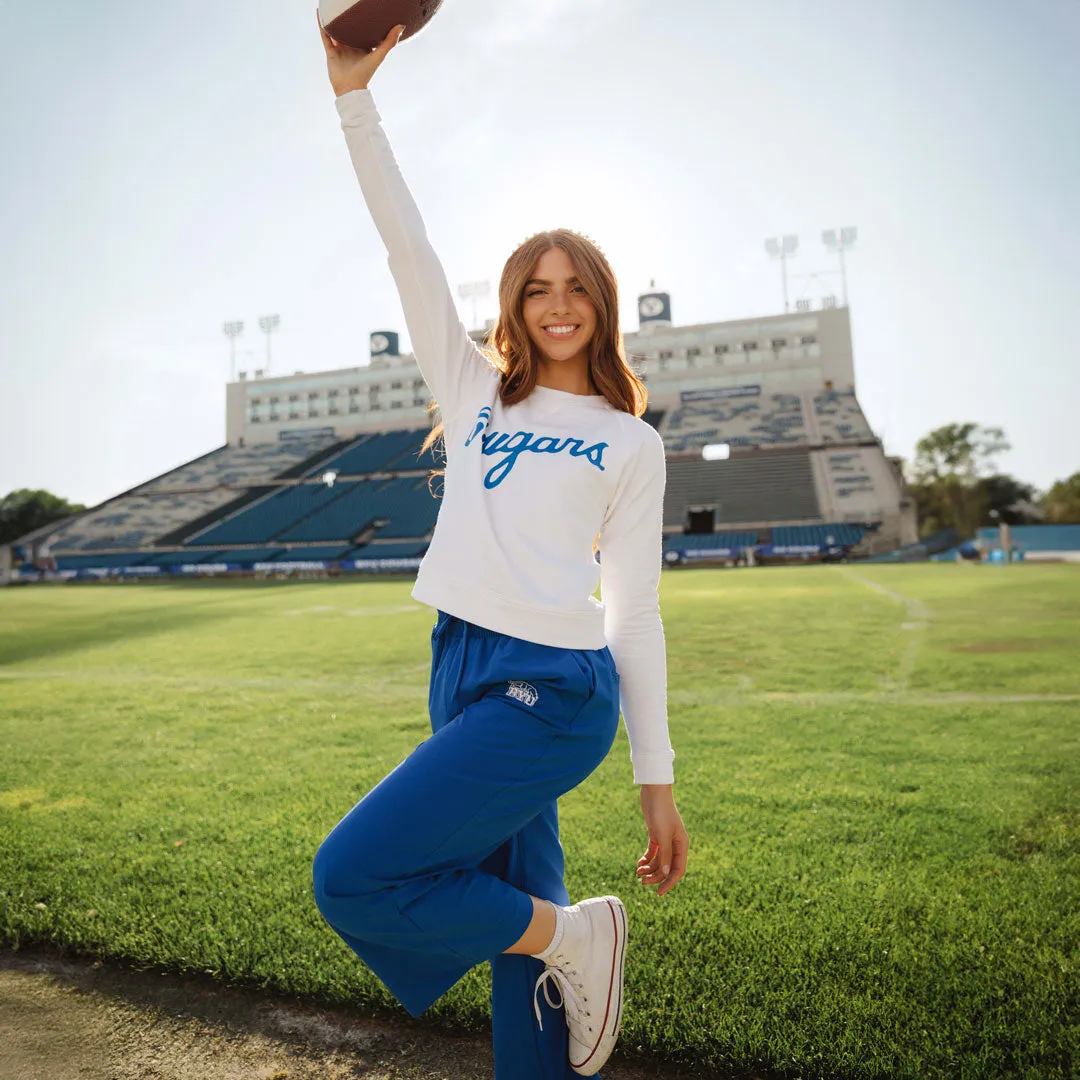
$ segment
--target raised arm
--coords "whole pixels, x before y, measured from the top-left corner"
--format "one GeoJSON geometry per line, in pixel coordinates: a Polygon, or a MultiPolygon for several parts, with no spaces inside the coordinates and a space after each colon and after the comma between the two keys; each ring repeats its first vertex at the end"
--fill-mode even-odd
{"type": "Polygon", "coordinates": [[[327,57],[328,70],[351,159],[372,218],[387,250],[389,266],[399,292],[412,346],[419,368],[438,403],[442,419],[448,426],[470,394],[470,389],[493,377],[493,368],[467,332],[458,315],[442,265],[428,240],[425,225],[394,157],[369,88],[370,78],[397,41],[404,27],[395,27],[380,46],[368,53],[335,43],[320,26],[327,57]]]}

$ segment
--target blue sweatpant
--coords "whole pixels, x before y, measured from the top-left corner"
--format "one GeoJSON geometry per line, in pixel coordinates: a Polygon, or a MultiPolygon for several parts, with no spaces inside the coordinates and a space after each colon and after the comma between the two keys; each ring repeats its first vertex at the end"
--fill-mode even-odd
{"type": "Polygon", "coordinates": [[[321,843],[313,864],[315,902],[330,925],[414,1017],[420,1015],[477,963],[491,961],[493,1038],[496,1080],[578,1080],[568,1063],[566,1018],[539,994],[544,1029],[537,1027],[532,990],[545,964],[534,957],[504,954],[523,934],[534,914],[530,895],[568,905],[556,800],[588,777],[608,753],[617,731],[620,681],[609,649],[577,650],[542,645],[492,631],[439,611],[433,631],[429,710],[433,733],[358,802],[321,843]]]}

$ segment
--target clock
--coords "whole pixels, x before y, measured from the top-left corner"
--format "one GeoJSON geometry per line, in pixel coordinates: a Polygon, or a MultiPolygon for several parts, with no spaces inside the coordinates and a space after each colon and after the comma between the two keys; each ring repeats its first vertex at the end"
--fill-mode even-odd
{"type": "Polygon", "coordinates": [[[370,346],[372,354],[376,354],[384,352],[389,348],[390,343],[388,338],[385,334],[379,333],[375,333],[371,335],[370,346]]]}
{"type": "Polygon", "coordinates": [[[665,309],[665,304],[662,297],[654,295],[642,297],[639,302],[639,312],[642,317],[649,318],[655,317],[663,313],[665,309]]]}

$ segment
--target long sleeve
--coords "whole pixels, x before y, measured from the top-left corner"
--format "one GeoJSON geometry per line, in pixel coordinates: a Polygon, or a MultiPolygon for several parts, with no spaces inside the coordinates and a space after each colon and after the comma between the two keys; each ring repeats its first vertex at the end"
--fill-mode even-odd
{"type": "Polygon", "coordinates": [[[388,252],[388,264],[397,285],[415,358],[425,381],[438,402],[442,420],[448,424],[457,413],[472,384],[491,378],[494,369],[467,333],[459,317],[441,264],[428,239],[425,225],[395,159],[370,90],[358,88],[335,99],[351,159],[371,216],[388,252]]]}
{"type": "Polygon", "coordinates": [[[662,525],[666,468],[663,441],[651,426],[638,452],[627,467],[600,534],[601,598],[605,608],[605,637],[620,676],[622,712],[630,742],[635,783],[673,783],[675,755],[669,741],[667,707],[667,673],[664,631],[659,609],[658,588],[662,565],[662,525]]]}

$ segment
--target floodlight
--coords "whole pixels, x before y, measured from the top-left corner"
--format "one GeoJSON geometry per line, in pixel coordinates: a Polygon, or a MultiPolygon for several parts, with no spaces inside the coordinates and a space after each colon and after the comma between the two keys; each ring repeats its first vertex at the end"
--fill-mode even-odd
{"type": "Polygon", "coordinates": [[[244,325],[243,321],[230,321],[223,324],[223,331],[230,341],[230,377],[231,381],[235,381],[235,342],[237,337],[242,333],[244,325]]]}
{"type": "Polygon", "coordinates": [[[490,281],[474,281],[458,285],[458,297],[464,300],[472,299],[472,324],[474,328],[478,325],[477,299],[487,297],[490,292],[490,281]]]}
{"type": "Polygon", "coordinates": [[[786,264],[787,258],[795,253],[798,248],[798,237],[794,235],[785,235],[781,237],[769,238],[765,240],[765,250],[772,258],[781,260],[785,313],[790,311],[788,292],[786,264]]]}
{"type": "Polygon", "coordinates": [[[730,444],[710,444],[702,447],[702,458],[705,460],[727,460],[730,456],[730,444]]]}
{"type": "Polygon", "coordinates": [[[838,255],[839,259],[843,293],[843,306],[848,307],[848,300],[846,274],[845,252],[853,246],[857,238],[858,232],[857,227],[844,227],[838,230],[830,229],[822,232],[822,241],[829,250],[838,255]]]}
{"type": "Polygon", "coordinates": [[[276,314],[265,316],[259,318],[259,327],[266,336],[266,345],[267,355],[266,370],[269,371],[271,366],[271,352],[270,341],[271,335],[279,329],[280,325],[280,316],[276,314]]]}

